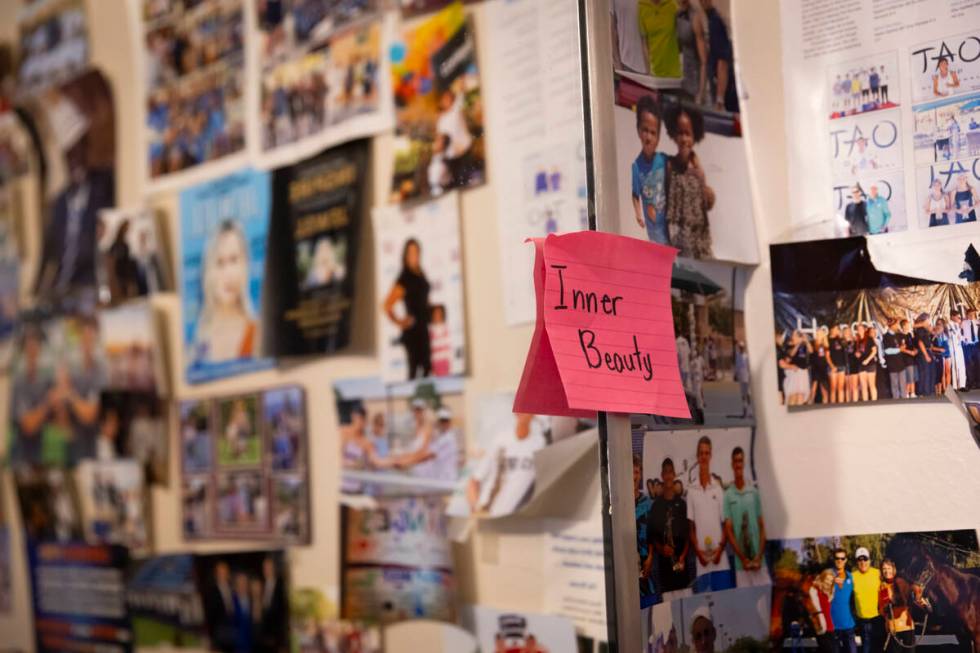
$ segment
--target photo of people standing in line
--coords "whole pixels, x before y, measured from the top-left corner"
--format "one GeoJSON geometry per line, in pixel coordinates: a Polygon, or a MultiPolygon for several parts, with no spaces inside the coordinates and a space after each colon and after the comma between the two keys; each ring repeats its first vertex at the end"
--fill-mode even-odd
{"type": "Polygon", "coordinates": [[[374,377],[336,381],[334,387],[340,423],[343,476],[341,486],[343,493],[377,495],[450,493],[458,481],[463,456],[462,413],[462,382],[456,378],[387,385],[374,377]]]}
{"type": "Polygon", "coordinates": [[[778,648],[815,646],[822,651],[905,651],[925,647],[967,653],[976,646],[980,631],[974,612],[980,585],[977,575],[980,561],[976,530],[848,535],[769,541],[767,555],[773,566],[771,639],[778,648]]]}
{"type": "Polygon", "coordinates": [[[99,398],[107,377],[96,318],[88,313],[45,318],[35,315],[23,315],[18,338],[19,345],[12,365],[10,462],[15,465],[41,465],[57,467],[74,467],[80,460],[96,458],[99,429],[100,405],[99,398]]]}
{"type": "Polygon", "coordinates": [[[209,649],[223,653],[255,653],[259,652],[284,653],[289,649],[289,590],[286,565],[283,554],[277,551],[200,555],[194,558],[194,575],[204,613],[209,649]]]}
{"type": "Polygon", "coordinates": [[[396,106],[395,164],[391,187],[391,202],[437,197],[454,189],[462,189],[481,185],[485,178],[485,148],[483,132],[483,104],[474,31],[466,16],[461,3],[453,3],[401,34],[401,38],[391,48],[391,74],[396,106]]]}
{"type": "Polygon", "coordinates": [[[897,58],[894,52],[874,57],[838,65],[827,70],[827,82],[829,89],[824,96],[830,99],[830,119],[837,119],[868,112],[898,107],[901,96],[899,91],[897,58]]]}
{"type": "Polygon", "coordinates": [[[649,88],[679,88],[697,105],[735,114],[739,113],[734,66],[734,50],[730,35],[730,3],[726,0],[613,0],[610,4],[615,71],[649,88]]]}
{"type": "Polygon", "coordinates": [[[465,325],[463,313],[461,253],[457,196],[453,194],[412,208],[380,207],[374,210],[376,270],[376,289],[381,300],[378,327],[381,344],[382,375],[385,380],[396,382],[428,377],[441,377],[462,374],[465,368],[465,325]]]}
{"type": "Polygon", "coordinates": [[[689,432],[648,432],[634,438],[633,465],[641,608],[699,593],[748,587],[769,586],[770,579],[764,555],[766,538],[760,498],[752,466],[752,429],[742,428],[689,432]]]}

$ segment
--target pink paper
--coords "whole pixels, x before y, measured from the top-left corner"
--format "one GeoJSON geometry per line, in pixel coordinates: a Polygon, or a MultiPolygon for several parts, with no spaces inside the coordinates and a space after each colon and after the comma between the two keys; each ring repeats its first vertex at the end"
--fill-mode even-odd
{"type": "Polygon", "coordinates": [[[538,321],[520,389],[550,407],[557,403],[568,412],[534,411],[549,414],[572,414],[579,411],[652,414],[680,418],[690,417],[678,366],[670,298],[670,277],[676,250],[637,239],[599,232],[577,232],[559,236],[549,235],[542,244],[536,240],[535,285],[538,302],[538,321]],[[554,384],[552,368],[557,370],[559,388],[540,388],[554,384]]]}

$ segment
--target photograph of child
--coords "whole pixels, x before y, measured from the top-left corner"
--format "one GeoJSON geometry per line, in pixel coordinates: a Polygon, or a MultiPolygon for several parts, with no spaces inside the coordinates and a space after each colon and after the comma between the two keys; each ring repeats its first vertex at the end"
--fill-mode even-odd
{"type": "Polygon", "coordinates": [[[457,379],[437,379],[388,386],[376,378],[338,380],[334,385],[341,430],[342,479],[341,488],[343,493],[375,495],[449,493],[456,487],[462,462],[463,435],[461,429],[463,412],[462,383],[457,379]]]}
{"type": "Polygon", "coordinates": [[[80,313],[51,317],[29,314],[22,315],[17,351],[12,367],[11,402],[11,435],[10,461],[15,465],[75,466],[81,459],[95,459],[99,427],[99,395],[106,382],[106,365],[100,348],[98,320],[90,314],[80,313]]]}
{"type": "MultiPolygon", "coordinates": [[[[914,128],[913,137],[914,159],[917,166],[958,161],[965,159],[974,160],[980,152],[980,92],[975,92],[968,95],[940,99],[913,107],[913,118],[914,128]]],[[[944,169],[955,169],[948,165],[944,169]]]]}
{"type": "Polygon", "coordinates": [[[261,428],[259,420],[259,397],[255,395],[247,395],[218,401],[218,419],[217,424],[219,437],[217,443],[217,463],[219,467],[257,465],[261,462],[263,445],[261,428]]]}
{"type": "Polygon", "coordinates": [[[641,607],[700,593],[746,587],[769,586],[770,580],[764,557],[765,545],[765,527],[751,460],[752,430],[748,428],[707,430],[694,432],[650,432],[634,439],[634,494],[636,505],[637,535],[641,566],[639,575],[641,607]]]}
{"type": "Polygon", "coordinates": [[[976,530],[850,535],[769,541],[767,554],[773,565],[772,609],[770,634],[774,646],[781,648],[816,644],[820,650],[901,650],[940,646],[951,651],[969,652],[980,636],[980,628],[973,613],[980,584],[976,576],[980,563],[976,530]]]}
{"type": "Polygon", "coordinates": [[[123,210],[119,209],[103,209],[99,214],[96,227],[98,252],[96,264],[96,273],[99,289],[99,299],[101,304],[116,304],[127,300],[173,289],[167,257],[159,232],[160,224],[155,213],[148,209],[123,210]]]}
{"type": "Polygon", "coordinates": [[[461,2],[450,5],[404,32],[391,49],[391,71],[396,107],[395,163],[391,189],[391,202],[437,197],[450,190],[481,185],[485,177],[485,162],[483,130],[483,105],[473,29],[466,16],[461,2]]]}
{"type": "Polygon", "coordinates": [[[150,549],[150,527],[147,498],[147,492],[142,464],[135,460],[128,459],[111,461],[85,461],[77,468],[77,481],[86,541],[93,544],[121,544],[129,548],[132,555],[145,555],[150,549]]]}
{"type": "Polygon", "coordinates": [[[378,326],[384,379],[391,382],[463,374],[465,367],[465,330],[461,250],[459,225],[458,196],[453,194],[412,208],[378,207],[373,212],[376,264],[376,288],[382,300],[378,326]]]}
{"type": "Polygon", "coordinates": [[[271,201],[270,176],[268,172],[246,169],[211,182],[198,185],[180,192],[180,203],[182,247],[182,281],[181,296],[186,372],[189,383],[195,383],[272,366],[274,361],[260,357],[262,293],[271,201]]]}
{"type": "Polygon", "coordinates": [[[617,80],[617,105],[614,109],[619,187],[621,200],[619,226],[620,233],[675,247],[687,258],[728,260],[749,263],[757,261],[751,198],[739,190],[748,182],[747,157],[737,116],[702,107],[678,93],[652,91],[625,78],[617,80]],[[715,206],[725,206],[724,219],[713,219],[722,215],[715,206]]]}
{"type": "Polygon", "coordinates": [[[143,53],[145,68],[145,127],[146,159],[150,178],[154,179],[204,164],[243,150],[245,143],[244,73],[245,61],[243,45],[245,25],[242,0],[220,0],[201,6],[189,6],[177,2],[143,22],[143,53]]]}

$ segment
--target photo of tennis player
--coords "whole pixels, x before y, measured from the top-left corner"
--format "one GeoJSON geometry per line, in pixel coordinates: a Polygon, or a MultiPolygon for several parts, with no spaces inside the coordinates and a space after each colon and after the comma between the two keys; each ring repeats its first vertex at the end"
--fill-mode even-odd
{"type": "Polygon", "coordinates": [[[973,167],[980,158],[948,164],[932,164],[931,166],[917,169],[916,174],[918,199],[919,227],[937,227],[977,222],[977,208],[980,203],[980,181],[972,172],[973,167]]]}
{"type": "MultiPolygon", "coordinates": [[[[913,136],[914,160],[917,165],[952,162],[967,159],[975,159],[980,152],[980,92],[974,92],[968,95],[940,99],[913,107],[913,119],[914,129],[913,136]]],[[[954,169],[947,165],[947,169],[954,169]]]]}
{"type": "Polygon", "coordinates": [[[483,132],[483,105],[474,31],[466,16],[462,3],[453,3],[402,33],[391,49],[391,73],[396,105],[396,130],[394,171],[391,186],[391,201],[397,203],[407,200],[437,197],[453,189],[474,187],[485,183],[485,148],[483,132]]]}
{"type": "Polygon", "coordinates": [[[977,56],[977,39],[975,31],[941,38],[911,46],[908,51],[911,78],[910,83],[913,104],[971,92],[980,91],[980,60],[977,56]]]}
{"type": "Polygon", "coordinates": [[[342,468],[341,491],[348,494],[387,495],[400,494],[445,494],[453,491],[459,478],[463,450],[462,417],[464,409],[461,380],[452,378],[386,385],[378,377],[342,380],[333,383],[340,423],[342,468]]]}
{"type": "Polygon", "coordinates": [[[218,436],[216,454],[218,467],[258,465],[261,461],[263,452],[262,434],[259,419],[259,397],[254,394],[219,400],[217,407],[217,430],[218,436]]]}
{"type": "Polygon", "coordinates": [[[858,114],[898,107],[901,99],[898,80],[899,72],[896,53],[892,52],[843,63],[828,68],[827,72],[825,97],[830,98],[829,117],[833,120],[858,114]]]}
{"type": "Polygon", "coordinates": [[[142,24],[142,53],[146,72],[144,82],[146,159],[149,178],[154,179],[201,165],[241,151],[245,145],[244,70],[244,16],[242,0],[217,0],[196,6],[175,3],[142,24]]]}

